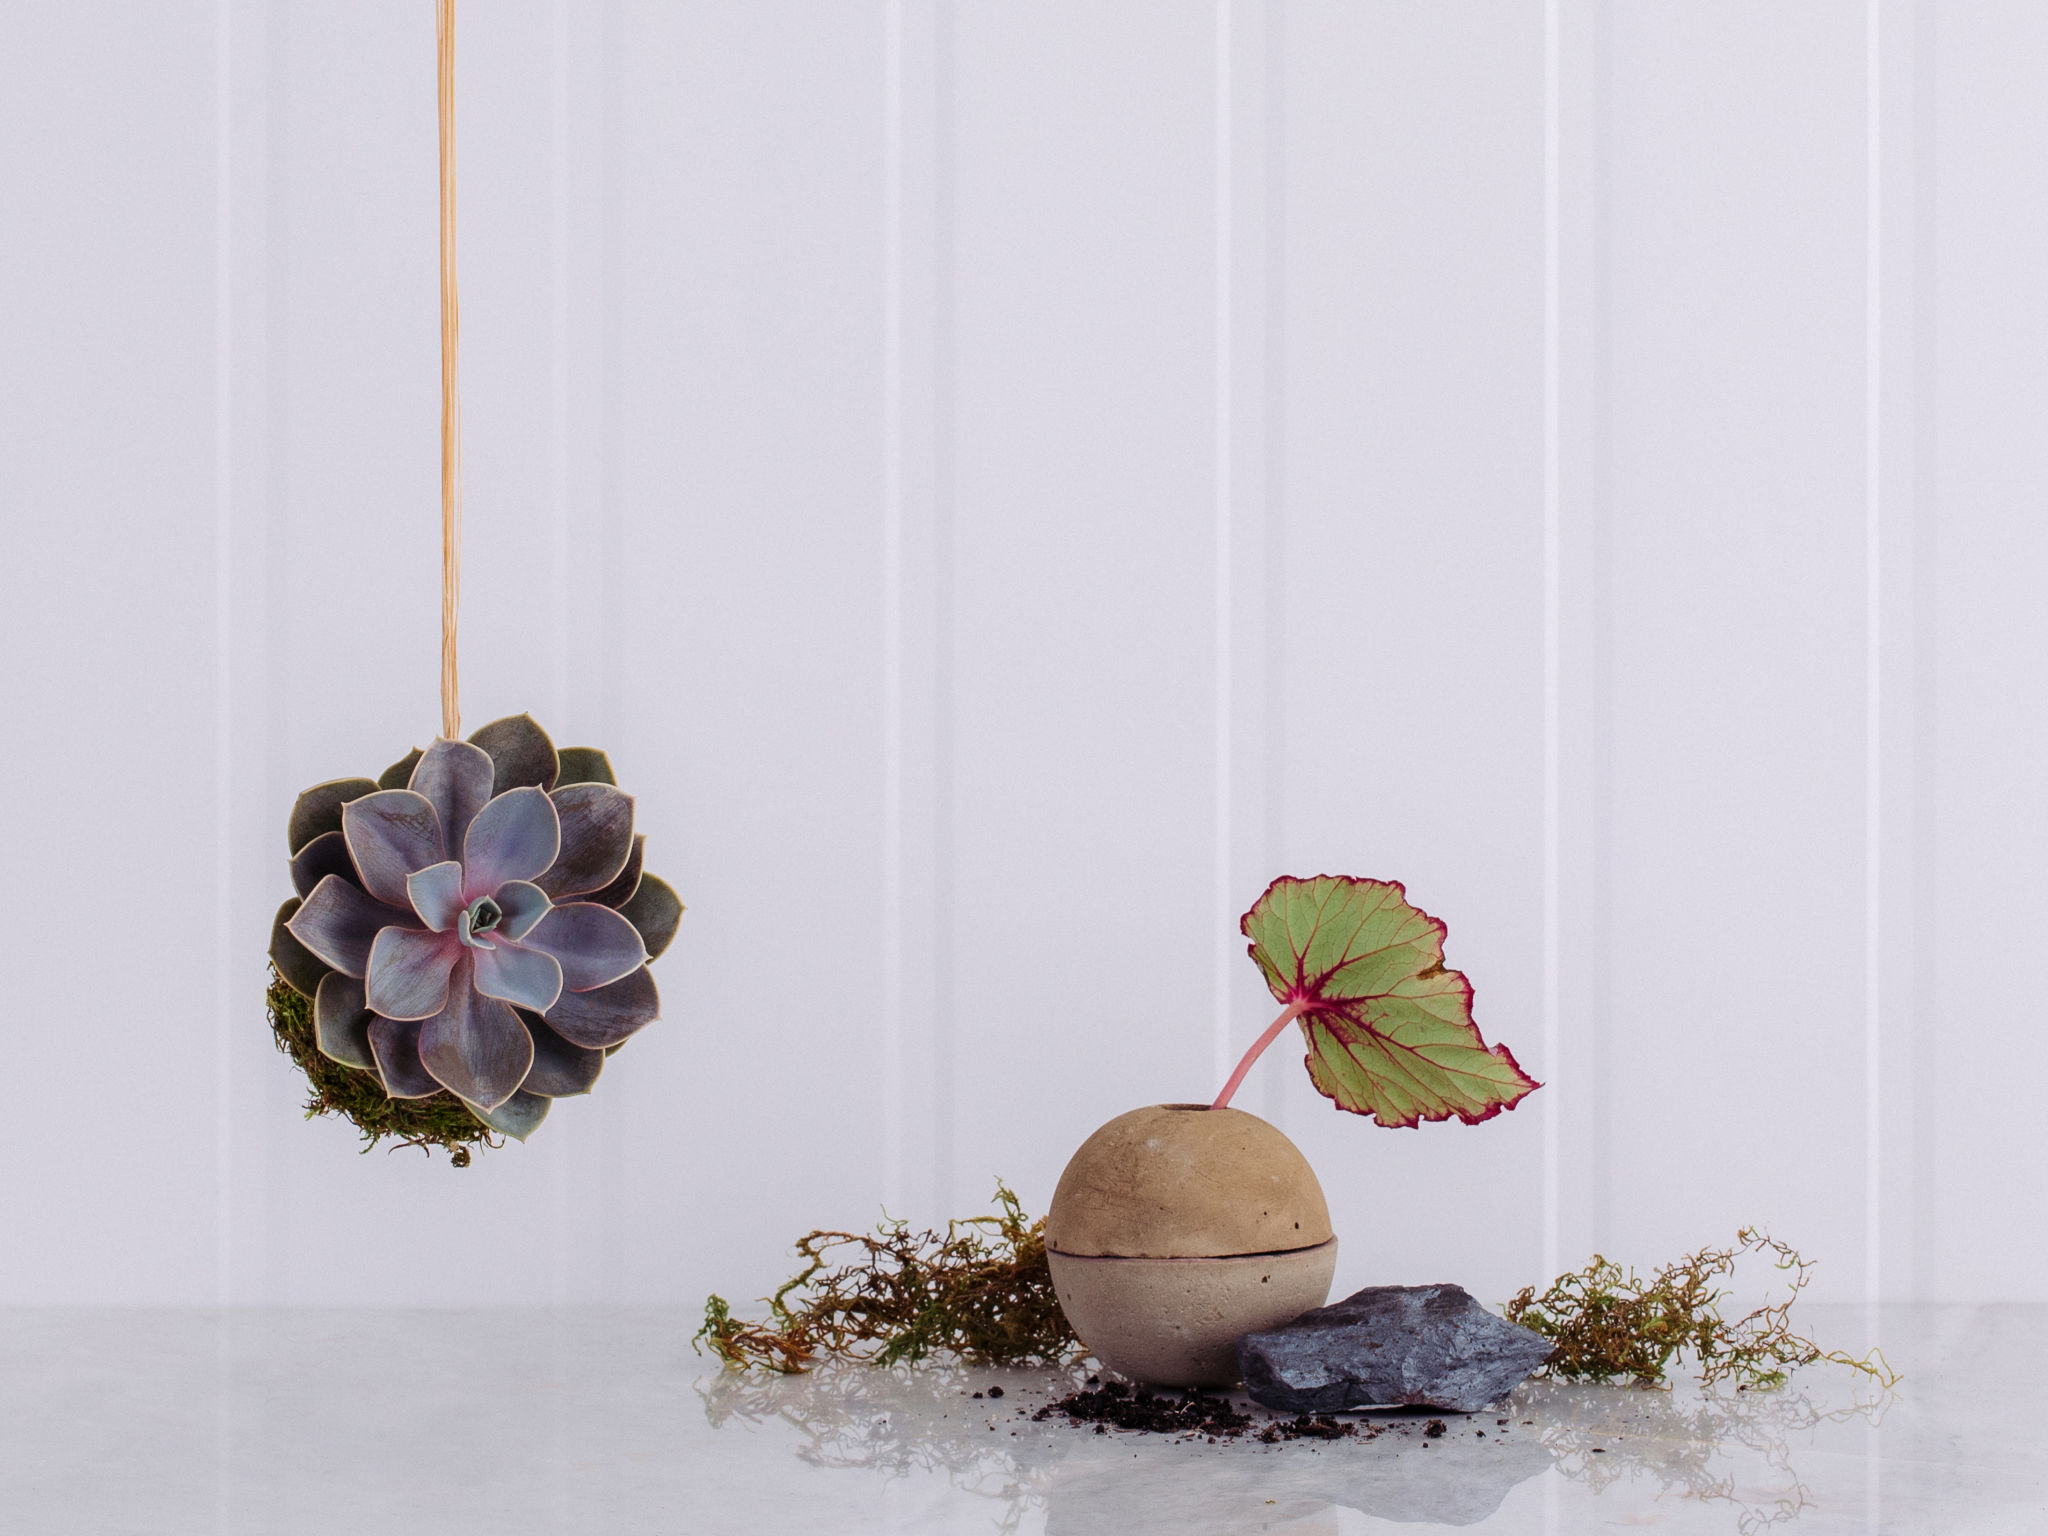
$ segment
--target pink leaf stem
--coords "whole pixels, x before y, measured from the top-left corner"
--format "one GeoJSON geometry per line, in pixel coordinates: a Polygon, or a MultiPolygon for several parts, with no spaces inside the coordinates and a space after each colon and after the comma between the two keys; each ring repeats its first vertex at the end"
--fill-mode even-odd
{"type": "Polygon", "coordinates": [[[1252,1066],[1260,1056],[1298,1015],[1311,1005],[1311,1000],[1304,998],[1289,1003],[1244,1055],[1210,1108],[1219,1110],[1226,1108],[1252,1066]]]}

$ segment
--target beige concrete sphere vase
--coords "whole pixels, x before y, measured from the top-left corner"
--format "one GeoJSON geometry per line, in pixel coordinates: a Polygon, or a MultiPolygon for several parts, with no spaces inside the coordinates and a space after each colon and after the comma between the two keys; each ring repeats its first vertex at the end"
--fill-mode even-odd
{"type": "Polygon", "coordinates": [[[1056,1188],[1046,1225],[1049,1267],[1059,1302],[1076,1332],[1104,1366],[1139,1383],[1175,1387],[1228,1385],[1239,1379],[1235,1344],[1246,1332],[1280,1325],[1327,1301],[1338,1249],[1319,1182],[1303,1155],[1278,1129],[1256,1116],[1227,1107],[1174,1103],[1138,1109],[1114,1118],[1089,1137],[1069,1161],[1056,1188]]]}

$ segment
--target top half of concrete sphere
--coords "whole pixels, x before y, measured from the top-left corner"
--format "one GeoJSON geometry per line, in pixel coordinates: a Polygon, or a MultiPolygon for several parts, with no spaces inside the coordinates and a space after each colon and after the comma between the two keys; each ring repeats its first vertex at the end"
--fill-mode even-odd
{"type": "Polygon", "coordinates": [[[1101,1127],[1072,1156],[1059,1180],[1047,1219],[1047,1246],[1069,1255],[1167,1258],[1210,1257],[1281,1252],[1324,1244],[1332,1235],[1326,1202],[1312,1168],[1291,1141],[1270,1123],[1241,1110],[1193,1105],[1158,1105],[1127,1112],[1101,1127]]]}

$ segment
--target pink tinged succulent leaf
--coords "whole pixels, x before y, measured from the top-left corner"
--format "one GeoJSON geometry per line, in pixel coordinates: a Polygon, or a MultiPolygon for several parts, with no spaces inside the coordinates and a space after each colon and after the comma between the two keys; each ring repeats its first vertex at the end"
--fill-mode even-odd
{"type": "Polygon", "coordinates": [[[324,877],[285,924],[290,934],[324,965],[359,979],[367,974],[373,943],[381,931],[390,928],[417,930],[420,922],[409,907],[401,908],[384,904],[359,887],[332,875],[324,877]]]}
{"type": "Polygon", "coordinates": [[[322,981],[317,992],[314,1009],[315,1041],[319,1050],[330,1059],[343,1065],[373,1071],[377,1070],[367,1028],[373,1015],[368,1012],[362,981],[331,971],[322,981]]]}
{"type": "Polygon", "coordinates": [[[548,911],[552,903],[539,886],[527,881],[508,881],[491,893],[501,909],[502,917],[493,933],[515,943],[521,942],[548,911]]]}
{"type": "Polygon", "coordinates": [[[552,955],[561,963],[566,990],[583,993],[608,984],[645,965],[648,957],[640,934],[625,917],[611,909],[587,902],[556,903],[525,939],[525,946],[552,955]]]}
{"type": "Polygon", "coordinates": [[[1409,904],[1399,883],[1322,876],[1306,880],[1283,877],[1272,884],[1242,921],[1242,930],[1273,994],[1284,1004],[1302,1005],[1298,1019],[1309,1042],[1307,1064],[1313,1085],[1342,1109],[1372,1116],[1381,1126],[1409,1128],[1454,1116],[1469,1124],[1492,1118],[1537,1088],[1504,1045],[1487,1048],[1471,1015],[1472,990],[1464,976],[1443,966],[1444,924],[1409,904]]]}
{"type": "Polygon", "coordinates": [[[560,849],[560,827],[553,804],[544,792],[535,787],[518,787],[494,797],[476,816],[467,832],[462,857],[465,873],[463,892],[466,903],[491,894],[508,881],[535,881],[554,861],[560,849]]]}
{"type": "Polygon", "coordinates": [[[602,1070],[606,1052],[583,1047],[568,1040],[530,1012],[520,1011],[519,1017],[533,1039],[535,1052],[533,1064],[522,1091],[554,1097],[571,1096],[588,1093],[602,1070]]]}
{"type": "Polygon", "coordinates": [[[463,869],[458,861],[446,860],[413,873],[406,878],[410,907],[431,931],[443,934],[454,928],[465,904],[462,899],[463,869]]]}
{"type": "Polygon", "coordinates": [[[315,998],[321,981],[332,972],[330,967],[309,951],[290,930],[288,924],[302,906],[302,899],[295,897],[282,904],[275,917],[268,953],[272,964],[280,977],[295,991],[309,1000],[315,998]]]}
{"type": "Polygon", "coordinates": [[[343,827],[350,853],[366,889],[380,900],[396,906],[411,907],[405,881],[409,875],[449,858],[436,810],[426,797],[409,790],[380,790],[349,803],[343,810],[343,827]]]}
{"type": "Polygon", "coordinates": [[[632,853],[634,800],[612,785],[586,783],[556,789],[549,797],[556,810],[562,835],[556,860],[536,881],[554,900],[601,890],[620,876],[632,853]]]}
{"type": "Polygon", "coordinates": [[[549,736],[529,715],[523,713],[488,723],[472,734],[470,741],[488,754],[494,766],[493,794],[499,796],[518,787],[536,787],[546,792],[557,785],[560,763],[549,736]]]}
{"type": "Polygon", "coordinates": [[[599,1050],[612,1050],[647,1024],[659,1018],[660,1009],[658,990],[650,971],[644,965],[615,982],[583,993],[565,991],[552,1009],[546,1011],[545,1022],[572,1044],[599,1050]]]}
{"type": "Polygon", "coordinates": [[[685,908],[672,888],[658,877],[644,873],[633,896],[621,906],[620,911],[641,935],[650,959],[660,958],[672,941],[685,908]]]}
{"type": "Polygon", "coordinates": [[[563,989],[563,972],[560,963],[552,956],[507,940],[491,948],[478,948],[473,955],[474,987],[483,995],[542,1013],[557,1001],[563,989]]]}
{"type": "Polygon", "coordinates": [[[361,885],[361,881],[349,856],[344,835],[339,830],[320,835],[306,845],[290,862],[291,877],[295,889],[301,897],[308,896],[324,875],[333,874],[353,884],[361,885]]]}
{"type": "Polygon", "coordinates": [[[491,798],[495,772],[489,755],[473,744],[438,738],[420,757],[406,786],[432,802],[441,826],[446,855],[459,856],[472,820],[491,798]]]}
{"type": "Polygon", "coordinates": [[[558,748],[559,772],[555,787],[581,783],[598,783],[615,785],[617,781],[608,757],[602,750],[588,747],[558,748]]]}
{"type": "Polygon", "coordinates": [[[646,837],[642,834],[634,837],[627,861],[615,879],[602,888],[587,894],[582,898],[614,909],[622,908],[636,892],[643,874],[646,837]]]}
{"type": "Polygon", "coordinates": [[[550,1097],[522,1089],[497,1106],[487,1109],[474,1102],[467,1102],[467,1107],[481,1122],[493,1130],[524,1142],[544,1120],[551,1105],[550,1097]]]}
{"type": "Polygon", "coordinates": [[[366,1004],[379,1015],[399,1021],[423,1020],[441,1013],[448,1004],[452,974],[463,946],[453,934],[388,927],[376,934],[365,975],[366,1004]]]}
{"type": "Polygon", "coordinates": [[[346,778],[327,782],[310,788],[299,796],[290,814],[288,825],[288,851],[294,857],[311,841],[327,832],[342,830],[342,805],[377,790],[378,784],[363,778],[346,778]]]}
{"type": "Polygon", "coordinates": [[[442,1091],[442,1086],[426,1069],[420,1057],[419,1043],[422,1026],[419,1021],[397,1021],[371,1014],[367,1030],[378,1074],[388,1096],[401,1099],[427,1098],[442,1091]]]}
{"type": "Polygon", "coordinates": [[[410,782],[413,771],[423,755],[420,749],[414,748],[404,757],[387,768],[376,780],[378,789],[411,788],[410,782]]]}
{"type": "Polygon", "coordinates": [[[419,1053],[421,1061],[438,1082],[473,1105],[488,1110],[497,1108],[518,1090],[531,1066],[535,1050],[530,1036],[508,1003],[480,995],[473,986],[473,951],[464,951],[455,963],[444,1009],[420,1024],[419,1053]]]}

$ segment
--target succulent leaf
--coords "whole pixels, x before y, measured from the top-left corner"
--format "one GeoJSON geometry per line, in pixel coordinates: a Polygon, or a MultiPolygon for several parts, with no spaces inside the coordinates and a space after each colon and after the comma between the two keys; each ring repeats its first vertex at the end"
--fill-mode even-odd
{"type": "Polygon", "coordinates": [[[378,789],[411,788],[410,780],[415,767],[422,757],[420,749],[414,748],[403,758],[386,769],[376,781],[378,789]]]}
{"type": "Polygon", "coordinates": [[[525,946],[553,955],[562,965],[565,988],[575,992],[589,991],[617,980],[647,963],[647,955],[638,931],[619,913],[591,902],[556,903],[527,937],[525,946]]]}
{"type": "Polygon", "coordinates": [[[372,946],[380,930],[390,927],[417,929],[418,919],[410,910],[385,905],[360,888],[331,875],[324,878],[285,924],[293,937],[325,965],[359,979],[365,975],[369,965],[372,946]]]}
{"type": "Polygon", "coordinates": [[[291,812],[288,825],[288,851],[294,857],[312,840],[326,832],[342,830],[341,810],[344,804],[377,790],[377,784],[367,779],[355,777],[330,781],[310,788],[299,796],[291,812]]]}
{"type": "Polygon", "coordinates": [[[563,969],[554,956],[507,941],[489,949],[478,949],[473,956],[475,987],[480,994],[541,1013],[556,1002],[563,989],[563,969]]]}
{"type": "Polygon", "coordinates": [[[376,1065],[368,1034],[368,1027],[372,1016],[367,1009],[363,983],[338,972],[331,972],[322,980],[316,995],[314,1012],[315,1042],[322,1054],[343,1065],[376,1071],[376,1065]]]}
{"type": "Polygon", "coordinates": [[[643,873],[646,836],[640,833],[633,838],[632,847],[625,864],[615,879],[601,889],[590,892],[583,899],[616,909],[623,907],[637,891],[643,873]]]}
{"type": "Polygon", "coordinates": [[[455,935],[388,926],[376,934],[366,967],[365,987],[368,1006],[379,1015],[401,1021],[423,1020],[441,1013],[448,1005],[452,972],[463,949],[455,935]]]}
{"type": "Polygon", "coordinates": [[[1504,1045],[1487,1048],[1471,1016],[1472,990],[1464,975],[1443,966],[1444,924],[1409,904],[1399,883],[1325,876],[1276,880],[1242,921],[1242,930],[1275,998],[1301,1009],[1297,1017],[1309,1044],[1308,1069],[1314,1086],[1343,1109],[1372,1116],[1382,1126],[1408,1127],[1452,1117],[1475,1124],[1512,1107],[1536,1087],[1504,1045]]]}
{"type": "Polygon", "coordinates": [[[461,853],[465,874],[463,893],[466,902],[491,894],[508,881],[533,881],[553,863],[560,849],[560,829],[554,806],[545,792],[531,786],[516,788],[496,796],[473,818],[461,853]]]}
{"type": "Polygon", "coordinates": [[[560,823],[560,848],[552,865],[536,881],[554,900],[600,890],[619,877],[632,854],[634,799],[613,786],[599,783],[584,783],[556,789],[550,796],[560,823]]]}
{"type": "Polygon", "coordinates": [[[497,1106],[487,1109],[473,1102],[465,1101],[471,1112],[482,1122],[494,1130],[523,1142],[544,1120],[551,1105],[550,1097],[521,1090],[497,1106]]]}
{"type": "Polygon", "coordinates": [[[546,791],[554,788],[559,778],[559,760],[549,736],[527,713],[491,722],[472,734],[469,740],[489,754],[494,766],[493,795],[501,796],[511,789],[531,786],[546,791]]]}
{"type": "Polygon", "coordinates": [[[544,1020],[530,1012],[520,1011],[519,1016],[531,1035],[535,1046],[534,1061],[522,1091],[554,1097],[570,1096],[588,1093],[602,1070],[605,1054],[602,1050],[590,1049],[574,1044],[547,1025],[544,1020]]]}
{"type": "Polygon", "coordinates": [[[315,999],[321,980],[331,972],[330,967],[309,951],[289,929],[288,924],[301,908],[302,899],[295,897],[282,904],[275,915],[268,954],[279,975],[292,989],[308,999],[315,999]]]}
{"type": "Polygon", "coordinates": [[[446,860],[414,872],[406,878],[410,906],[430,931],[443,933],[453,929],[465,904],[462,899],[463,869],[458,861],[446,860]]]}
{"type": "Polygon", "coordinates": [[[361,881],[350,858],[343,834],[339,830],[322,834],[311,841],[291,859],[290,868],[294,888],[301,897],[307,896],[325,875],[334,874],[350,883],[360,885],[361,881]]]}
{"type": "Polygon", "coordinates": [[[650,959],[659,958],[672,941],[685,908],[672,888],[657,876],[644,873],[635,892],[619,909],[640,933],[650,959]]]}
{"type": "Polygon", "coordinates": [[[527,881],[507,881],[493,893],[503,915],[496,932],[515,943],[521,942],[551,907],[549,899],[539,886],[527,881]]]}
{"type": "Polygon", "coordinates": [[[658,991],[650,970],[643,966],[615,982],[583,993],[565,991],[554,1007],[546,1011],[546,1023],[573,1044],[601,1050],[613,1049],[641,1028],[659,1017],[660,1008],[658,991]]]}
{"type": "Polygon", "coordinates": [[[422,1024],[418,1021],[398,1021],[371,1014],[367,1030],[378,1073],[388,1095],[393,1098],[425,1098],[442,1091],[442,1086],[426,1069],[420,1058],[419,1041],[422,1024]]]}
{"type": "Polygon", "coordinates": [[[474,988],[471,953],[466,951],[456,960],[444,1009],[420,1024],[419,1058],[434,1078],[466,1101],[485,1110],[496,1109],[516,1092],[531,1067],[534,1051],[531,1037],[507,1003],[479,995],[474,988]]]}
{"type": "Polygon", "coordinates": [[[489,755],[472,744],[438,738],[419,758],[407,786],[433,803],[441,826],[445,856],[460,856],[471,821],[491,797],[495,772],[489,755]]]}
{"type": "Polygon", "coordinates": [[[439,819],[431,801],[416,792],[402,790],[380,790],[352,801],[342,809],[343,827],[350,853],[365,889],[379,900],[393,906],[411,908],[406,877],[448,857],[439,819]]]}
{"type": "Polygon", "coordinates": [[[597,783],[616,785],[617,781],[607,755],[602,750],[588,747],[558,748],[559,773],[555,788],[580,783],[597,783]]]}

